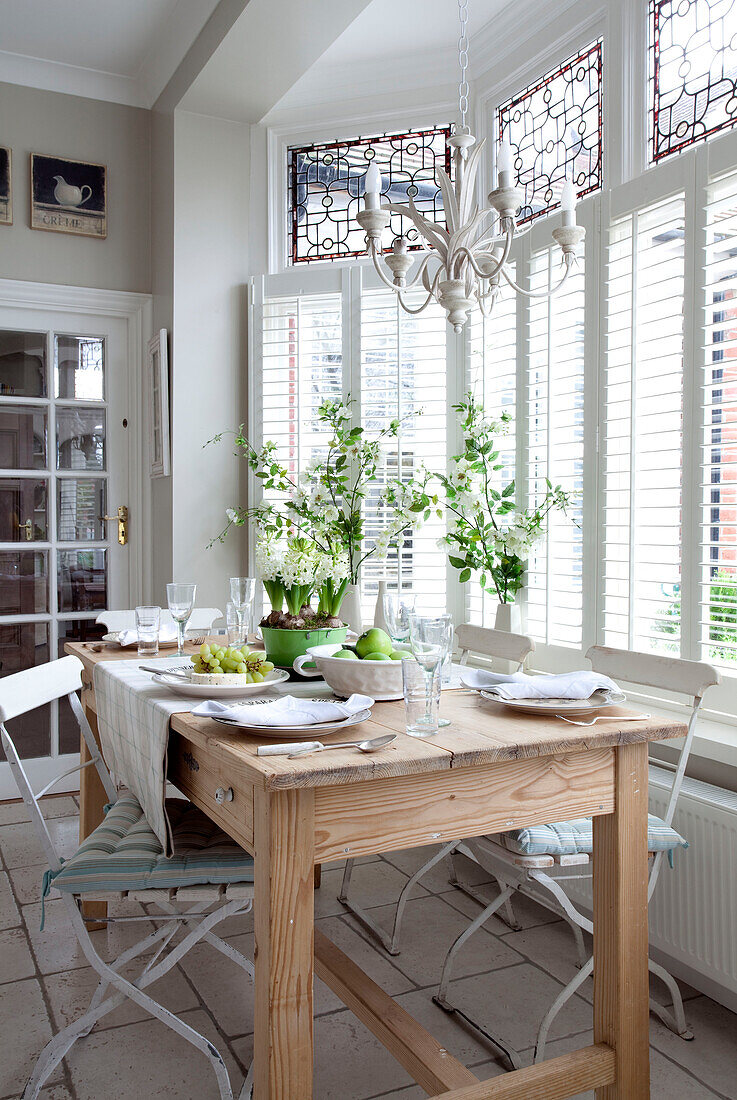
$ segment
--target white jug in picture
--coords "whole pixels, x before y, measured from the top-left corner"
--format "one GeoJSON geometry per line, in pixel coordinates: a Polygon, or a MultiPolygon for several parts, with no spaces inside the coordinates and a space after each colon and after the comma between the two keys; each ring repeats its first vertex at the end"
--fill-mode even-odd
{"type": "Polygon", "coordinates": [[[80,206],[90,198],[92,193],[92,188],[88,185],[84,185],[80,188],[66,182],[62,176],[57,175],[53,177],[56,182],[56,186],[54,190],[54,196],[57,202],[61,205],[76,207],[80,206]],[[85,190],[89,193],[84,194],[85,190]]]}

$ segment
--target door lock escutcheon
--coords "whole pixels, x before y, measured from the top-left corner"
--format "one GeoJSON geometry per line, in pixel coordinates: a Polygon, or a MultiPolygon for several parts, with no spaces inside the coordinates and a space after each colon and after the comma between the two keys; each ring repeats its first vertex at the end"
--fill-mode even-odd
{"type": "Polygon", "coordinates": [[[100,517],[100,521],[116,521],[118,524],[118,541],[121,546],[125,546],[128,541],[128,534],[129,512],[127,506],[122,505],[118,509],[116,515],[104,515],[100,517]]]}

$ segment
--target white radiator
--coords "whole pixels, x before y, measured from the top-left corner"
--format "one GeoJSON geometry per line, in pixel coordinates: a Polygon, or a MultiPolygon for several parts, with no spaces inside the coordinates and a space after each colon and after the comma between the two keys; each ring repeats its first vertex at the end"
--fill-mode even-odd
{"type": "MultiPolygon", "coordinates": [[[[673,826],[689,841],[689,848],[675,850],[673,870],[665,863],[662,868],[650,908],[650,934],[651,952],[670,972],[737,1012],[737,793],[686,777],[683,785],[673,826]]],[[[660,766],[650,765],[650,810],[660,816],[664,814],[673,774],[660,766]]],[[[590,883],[571,884],[570,893],[584,907],[591,907],[590,883]]]]}

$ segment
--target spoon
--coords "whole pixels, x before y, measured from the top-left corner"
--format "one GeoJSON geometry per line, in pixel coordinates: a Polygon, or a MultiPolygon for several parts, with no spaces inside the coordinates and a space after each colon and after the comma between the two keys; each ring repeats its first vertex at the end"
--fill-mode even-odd
{"type": "Polygon", "coordinates": [[[288,758],[291,759],[307,755],[313,752],[345,748],[355,748],[364,753],[372,753],[388,745],[396,739],[396,734],[388,734],[373,739],[369,739],[356,742],[352,742],[336,743],[325,745],[318,743],[307,748],[290,754],[288,758]],[[319,744],[319,748],[315,746],[319,744]]]}

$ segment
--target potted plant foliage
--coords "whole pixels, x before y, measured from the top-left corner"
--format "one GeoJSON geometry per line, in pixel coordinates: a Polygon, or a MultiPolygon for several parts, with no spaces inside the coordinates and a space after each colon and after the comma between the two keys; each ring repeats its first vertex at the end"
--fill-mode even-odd
{"type": "Polygon", "coordinates": [[[521,627],[515,597],[524,588],[527,562],[532,548],[544,535],[544,519],[553,510],[568,511],[575,495],[546,479],[547,490],[543,498],[533,509],[521,510],[515,506],[515,481],[503,485],[498,439],[511,429],[511,417],[505,412],[499,418],[485,417],[483,405],[470,393],[464,401],[452,407],[458,412],[463,442],[463,452],[453,457],[450,473],[437,475],[443,487],[448,524],[447,534],[439,542],[448,551],[450,564],[459,571],[459,581],[464,582],[476,574],[483,590],[499,599],[496,626],[501,629],[519,631],[521,627]]]}
{"type": "Polygon", "coordinates": [[[438,501],[419,480],[414,488],[391,479],[380,489],[379,508],[390,517],[384,530],[369,545],[365,539],[363,505],[370,486],[376,487],[382,444],[396,437],[401,426],[398,419],[369,439],[361,426],[352,425],[351,401],[324,400],[316,414],[327,435],[325,458],[313,460],[295,477],[280,460],[273,441],[254,448],[240,429],[236,436],[236,454],[246,459],[254,476],[261,481],[264,491],[277,499],[253,507],[228,509],[228,523],[217,539],[224,540],[231,528],[249,524],[255,528],[257,567],[272,605],[260,625],[269,659],[285,667],[311,646],[345,639],[347,625],[361,632],[360,609],[347,612],[347,603],[357,597],[361,565],[373,554],[381,557],[411,529],[416,529],[438,501]]]}

